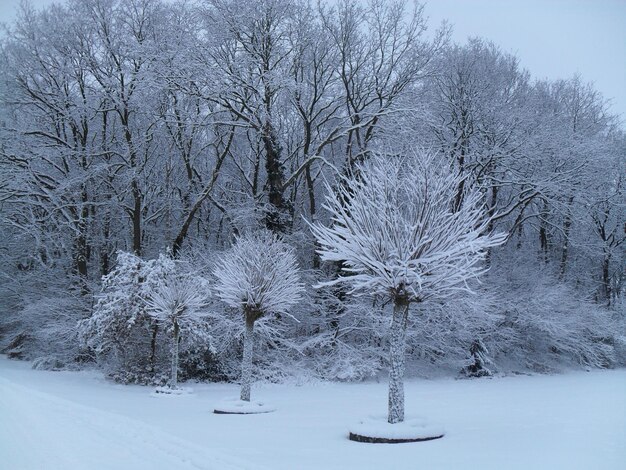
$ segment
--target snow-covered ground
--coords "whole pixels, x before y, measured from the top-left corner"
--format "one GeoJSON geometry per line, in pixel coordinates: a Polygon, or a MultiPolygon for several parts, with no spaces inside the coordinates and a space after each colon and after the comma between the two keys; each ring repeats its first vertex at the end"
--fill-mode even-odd
{"type": "Polygon", "coordinates": [[[254,386],[252,396],[277,406],[277,412],[255,415],[213,415],[213,405],[239,392],[235,385],[193,385],[194,393],[186,395],[154,397],[146,387],[114,385],[95,372],[47,372],[31,370],[29,364],[0,358],[0,468],[9,470],[190,469],[461,469],[626,469],[626,370],[582,372],[556,376],[522,376],[496,379],[409,381],[406,388],[407,416],[425,416],[446,428],[446,437],[434,441],[406,444],[363,444],[347,440],[347,428],[369,414],[384,414],[386,407],[386,383],[290,385],[254,386]]]}

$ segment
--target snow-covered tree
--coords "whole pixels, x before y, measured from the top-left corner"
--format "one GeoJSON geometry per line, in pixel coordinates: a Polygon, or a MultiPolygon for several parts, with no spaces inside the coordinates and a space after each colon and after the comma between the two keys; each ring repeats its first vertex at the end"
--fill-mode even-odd
{"type": "Polygon", "coordinates": [[[244,346],[241,375],[241,400],[250,402],[251,376],[255,321],[264,316],[288,314],[288,310],[299,301],[304,288],[300,280],[299,270],[294,250],[275,235],[266,230],[246,234],[238,238],[231,249],[220,256],[214,268],[213,273],[216,279],[216,294],[224,302],[231,307],[242,310],[245,323],[244,346]]]}
{"type": "Polygon", "coordinates": [[[167,325],[167,329],[172,335],[172,342],[171,351],[172,355],[170,388],[176,389],[178,384],[179,342],[181,329],[186,330],[193,330],[200,321],[202,317],[206,315],[208,287],[203,279],[196,276],[186,275],[177,273],[162,280],[152,292],[146,300],[148,315],[167,325]]]}
{"type": "Polygon", "coordinates": [[[331,226],[311,225],[320,247],[319,252],[323,260],[343,263],[343,276],[321,285],[348,284],[355,291],[384,296],[392,301],[394,306],[390,337],[390,371],[388,421],[392,424],[404,421],[404,392],[403,381],[405,366],[406,330],[410,304],[447,297],[461,290],[469,290],[468,282],[478,277],[485,269],[482,263],[487,249],[502,244],[505,236],[486,233],[489,222],[482,194],[478,191],[468,190],[461,205],[454,206],[460,176],[431,153],[419,151],[407,156],[376,156],[359,167],[356,178],[347,179],[336,191],[328,185],[325,208],[331,213],[331,226]]]}
{"type": "Polygon", "coordinates": [[[132,253],[118,252],[116,268],[102,279],[103,284],[91,317],[80,322],[79,333],[86,345],[94,351],[98,360],[106,362],[118,371],[128,371],[137,367],[153,369],[155,361],[156,338],[159,325],[146,313],[147,307],[145,300],[175,269],[175,263],[168,255],[161,255],[156,259],[146,261],[132,253]]]}

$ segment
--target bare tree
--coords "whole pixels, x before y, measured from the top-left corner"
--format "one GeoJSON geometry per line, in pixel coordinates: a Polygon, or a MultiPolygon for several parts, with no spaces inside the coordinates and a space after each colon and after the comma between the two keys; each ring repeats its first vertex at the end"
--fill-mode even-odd
{"type": "Polygon", "coordinates": [[[408,7],[406,1],[386,2],[379,0],[371,0],[363,5],[351,0],[342,0],[336,7],[328,9],[321,8],[320,13],[325,30],[335,45],[339,58],[335,69],[341,84],[341,96],[349,125],[346,131],[346,155],[345,170],[350,173],[356,164],[365,157],[369,146],[384,116],[394,111],[398,100],[406,91],[434,72],[435,61],[448,39],[448,27],[443,27],[436,31],[431,39],[426,38],[427,27],[423,4],[415,2],[412,9],[408,7]]]}

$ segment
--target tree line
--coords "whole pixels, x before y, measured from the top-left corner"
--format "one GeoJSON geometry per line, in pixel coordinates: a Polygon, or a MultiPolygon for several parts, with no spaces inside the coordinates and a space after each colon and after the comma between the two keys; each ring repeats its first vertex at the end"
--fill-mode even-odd
{"type": "MultiPolygon", "coordinates": [[[[166,2],[158,0],[71,0],[40,10],[25,5],[2,39],[0,87],[0,187],[2,251],[2,315],[0,333],[5,350],[29,357],[53,354],[80,362],[92,356],[74,338],[73,324],[91,318],[104,287],[101,279],[114,273],[118,252],[131,253],[145,264],[167,251],[173,259],[193,259],[194,270],[239,235],[264,227],[294,246],[309,285],[339,278],[342,262],[323,262],[307,222],[329,222],[329,213],[323,202],[330,191],[342,194],[344,177],[357,178],[362,164],[378,155],[400,155],[417,146],[435,154],[439,165],[458,174],[453,205],[459,210],[470,195],[481,194],[489,222],[485,230],[507,233],[506,244],[489,249],[483,266],[490,268],[477,297],[460,296],[436,304],[407,341],[412,357],[424,364],[472,365],[484,351],[505,370],[510,362],[541,370],[561,361],[606,366],[622,361],[614,321],[623,321],[626,224],[626,139],[617,117],[609,113],[607,100],[580,77],[553,81],[533,80],[515,56],[478,37],[462,45],[451,43],[447,26],[429,25],[423,4],[378,1],[313,4],[296,0],[166,2]]],[[[339,287],[322,292],[307,288],[307,306],[294,313],[300,322],[266,321],[264,328],[280,330],[281,344],[268,333],[261,348],[285,369],[300,364],[331,378],[352,378],[374,374],[382,365],[379,348],[385,341],[387,327],[377,311],[390,307],[379,299],[364,300],[339,287]]],[[[241,348],[241,330],[224,320],[217,350],[203,350],[201,363],[219,364],[226,377],[230,355],[241,348]]],[[[153,355],[162,336],[148,318],[136,344],[150,343],[153,355]]]]}

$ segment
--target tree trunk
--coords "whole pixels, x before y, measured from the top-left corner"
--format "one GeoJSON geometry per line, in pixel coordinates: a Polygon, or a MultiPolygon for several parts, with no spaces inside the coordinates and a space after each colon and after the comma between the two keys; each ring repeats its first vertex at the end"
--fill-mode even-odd
{"type": "Polygon", "coordinates": [[[602,286],[603,296],[610,306],[611,303],[612,291],[611,287],[610,270],[610,253],[605,252],[602,265],[602,286]]]}
{"type": "Polygon", "coordinates": [[[75,242],[75,262],[78,279],[80,286],[80,292],[83,297],[89,294],[88,281],[88,250],[87,239],[85,234],[86,228],[82,220],[79,226],[80,233],[75,242]]]}
{"type": "Polygon", "coordinates": [[[109,274],[110,268],[109,250],[110,230],[111,219],[110,218],[110,213],[108,209],[106,209],[104,217],[103,226],[103,241],[102,245],[100,259],[101,257],[100,265],[101,263],[101,276],[109,274]]]}
{"type": "Polygon", "coordinates": [[[131,183],[131,187],[133,196],[134,204],[132,212],[133,238],[133,251],[137,256],[141,256],[141,240],[142,238],[141,233],[142,213],[141,215],[142,205],[142,198],[138,183],[135,178],[131,183]]]}
{"type": "Polygon", "coordinates": [[[158,323],[155,321],[152,327],[152,333],[151,344],[150,346],[151,348],[149,361],[151,370],[153,372],[155,371],[156,349],[156,342],[158,331],[158,323]]]}
{"type": "MultiPolygon", "coordinates": [[[[172,252],[174,258],[178,257],[182,244],[187,236],[190,227],[196,215],[203,203],[210,195],[214,185],[218,178],[220,169],[226,157],[229,153],[230,147],[233,141],[234,135],[234,127],[233,127],[223,152],[218,154],[216,163],[211,179],[205,187],[202,192],[193,205],[186,209],[187,215],[181,228],[173,243],[172,252]]],[[[189,167],[188,172],[189,185],[191,185],[192,178],[191,169],[189,167]]]]}
{"type": "Polygon", "coordinates": [[[142,194],[139,183],[137,174],[138,170],[137,154],[129,124],[130,116],[130,111],[126,108],[119,112],[122,125],[124,129],[124,135],[128,148],[130,160],[130,166],[133,173],[133,178],[131,182],[131,191],[133,199],[133,206],[131,213],[133,232],[133,251],[137,256],[141,256],[142,228],[142,194]]]}
{"type": "Polygon", "coordinates": [[[170,388],[175,389],[178,385],[177,374],[178,370],[179,342],[179,326],[176,320],[174,322],[173,337],[172,352],[171,375],[170,388]]]}
{"type": "Polygon", "coordinates": [[[407,318],[409,303],[405,298],[396,298],[394,301],[394,306],[390,340],[390,360],[389,383],[388,406],[388,422],[391,424],[399,423],[404,421],[404,385],[406,337],[407,318]]]}
{"type": "Polygon", "coordinates": [[[285,232],[287,224],[285,217],[290,205],[285,200],[283,193],[284,171],[281,161],[281,150],[273,129],[268,122],[264,131],[263,140],[266,157],[266,165],[267,179],[266,188],[268,195],[270,206],[266,215],[266,227],[271,231],[275,233],[285,232]]]}
{"type": "Polygon", "coordinates": [[[548,209],[547,202],[544,201],[543,209],[540,215],[540,228],[539,232],[540,244],[540,251],[543,258],[544,263],[548,263],[549,242],[549,238],[547,229],[548,209]]]}
{"type": "Polygon", "coordinates": [[[246,318],[246,325],[244,337],[244,346],[242,362],[241,379],[241,388],[240,399],[243,401],[250,401],[251,389],[252,363],[254,338],[254,320],[246,318]]]}
{"type": "MultiPolygon", "coordinates": [[[[494,229],[494,222],[493,218],[495,214],[497,199],[498,201],[498,194],[499,190],[497,186],[492,187],[492,191],[490,205],[488,211],[488,216],[490,219],[488,224],[487,233],[492,233],[494,229]]],[[[486,267],[491,267],[492,251],[491,247],[487,249],[485,260],[486,267]]]]}
{"type": "Polygon", "coordinates": [[[83,183],[81,193],[81,206],[80,210],[71,210],[72,215],[77,218],[76,227],[78,234],[74,241],[73,250],[74,267],[81,296],[85,296],[89,294],[88,279],[88,261],[90,248],[87,239],[87,222],[89,219],[88,194],[83,183]]]}
{"type": "MultiPolygon", "coordinates": [[[[305,179],[308,193],[309,205],[310,217],[312,221],[316,221],[316,204],[314,183],[311,174],[310,167],[305,168],[305,179]]],[[[313,269],[319,269],[321,265],[321,259],[319,254],[315,250],[320,247],[316,239],[314,244],[313,261],[313,269]]]]}
{"type": "Polygon", "coordinates": [[[570,241],[569,239],[572,222],[572,216],[570,208],[573,203],[574,198],[571,196],[568,201],[568,205],[567,210],[563,224],[563,234],[564,238],[563,242],[559,272],[559,280],[563,280],[565,276],[566,270],[569,251],[569,247],[570,241]]]}

